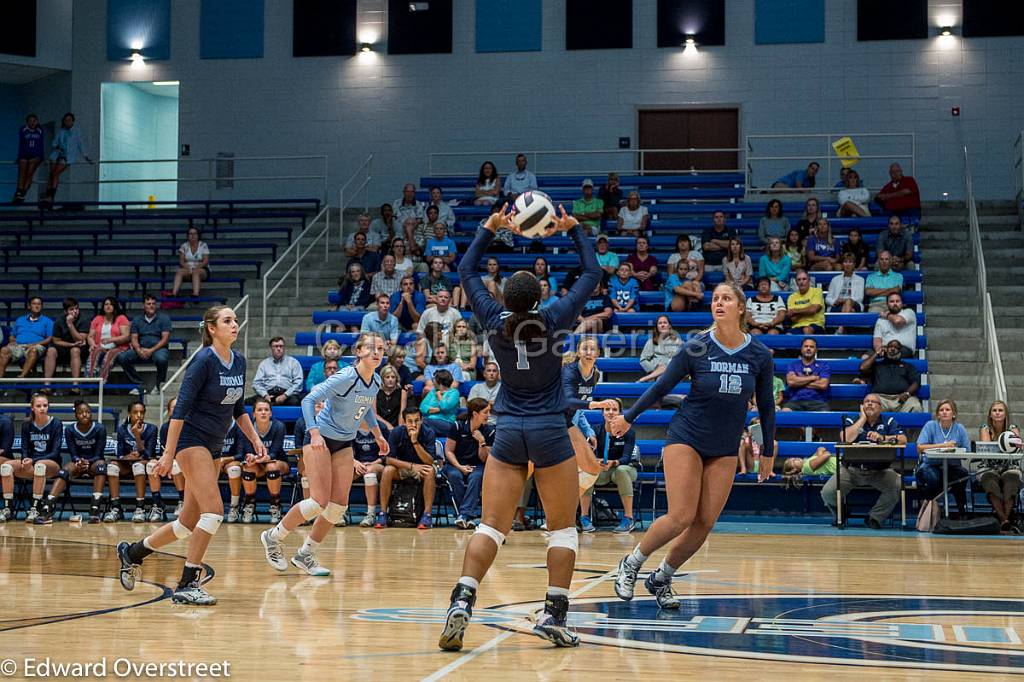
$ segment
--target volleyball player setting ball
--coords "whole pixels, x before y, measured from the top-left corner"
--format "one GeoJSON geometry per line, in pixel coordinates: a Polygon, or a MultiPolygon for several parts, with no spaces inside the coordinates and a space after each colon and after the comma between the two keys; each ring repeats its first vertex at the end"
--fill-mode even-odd
{"type": "Polygon", "coordinates": [[[489,342],[502,374],[502,385],[495,402],[496,434],[482,484],[483,519],[468,543],[460,578],[454,588],[439,647],[453,652],[461,649],[479,585],[511,529],[513,517],[531,462],[535,465],[535,481],[544,509],[549,529],[547,559],[549,580],[543,612],[537,617],[533,633],[561,647],[577,646],[580,638],[567,626],[568,598],[578,544],[575,515],[578,498],[578,479],[574,450],[566,426],[567,401],[561,386],[560,330],[571,329],[602,275],[593,247],[574,218],[567,216],[563,208],[559,219],[551,209],[528,225],[515,213],[495,212],[478,232],[459,266],[460,278],[474,312],[488,331],[489,342]],[[507,279],[503,290],[504,306],[496,302],[483,283],[479,272],[480,260],[500,228],[520,234],[532,229],[531,236],[546,236],[568,229],[583,266],[583,272],[566,296],[540,311],[540,284],[532,273],[519,271],[507,279]]]}
{"type": "Polygon", "coordinates": [[[364,333],[358,338],[354,347],[356,358],[354,365],[343,368],[315,387],[302,401],[303,422],[307,425],[308,443],[302,446],[304,475],[308,480],[310,496],[290,508],[286,515],[274,528],[264,531],[260,536],[269,565],[280,572],[288,569],[283,550],[283,540],[304,521],[316,519],[312,529],[301,548],[290,560],[293,565],[313,576],[330,576],[330,570],[320,565],[316,551],[328,533],[343,517],[347,509],[353,474],[353,445],[361,423],[366,423],[376,442],[382,456],[389,454],[389,446],[378,425],[375,413],[376,397],[382,382],[376,372],[384,356],[385,344],[383,337],[374,333],[364,333]],[[317,414],[314,406],[322,402],[323,406],[317,414]]]}
{"type": "MultiPolygon", "coordinates": [[[[774,453],[775,409],[772,387],[774,362],[768,349],[745,330],[746,298],[738,286],[722,283],[713,290],[712,304],[713,323],[710,329],[700,333],[683,344],[659,379],[623,414],[613,420],[609,429],[617,438],[626,433],[639,415],[667,394],[688,375],[691,379],[691,391],[669,423],[663,455],[669,512],[655,520],[635,549],[620,561],[614,588],[621,600],[632,600],[637,576],[645,559],[662,547],[670,543],[668,554],[657,570],[649,574],[644,584],[662,609],[677,609],[680,604],[672,589],[673,574],[701,547],[728,499],[737,465],[737,455],[751,396],[755,396],[765,442],[761,453],[774,453]]],[[[775,458],[762,455],[758,476],[761,483],[771,477],[775,458]]]]}
{"type": "Polygon", "coordinates": [[[251,444],[257,456],[266,456],[266,450],[243,405],[246,370],[246,358],[231,348],[238,335],[238,323],[233,309],[218,305],[207,310],[203,319],[203,347],[188,365],[168,428],[166,445],[154,471],[163,478],[178,464],[185,477],[184,503],[179,518],[163,526],[141,541],[118,543],[117,552],[120,563],[120,582],[126,590],[133,590],[139,577],[144,559],[158,549],[179,540],[190,540],[182,576],[172,596],[172,602],[196,605],[214,605],[217,599],[206,592],[201,583],[202,562],[209,544],[223,520],[223,504],[217,482],[219,471],[214,459],[220,456],[223,441],[234,420],[251,444]]]}

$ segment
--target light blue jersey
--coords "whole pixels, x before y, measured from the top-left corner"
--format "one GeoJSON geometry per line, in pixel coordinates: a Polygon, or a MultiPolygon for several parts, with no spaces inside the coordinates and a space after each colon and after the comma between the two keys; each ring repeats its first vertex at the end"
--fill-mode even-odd
{"type": "Polygon", "coordinates": [[[365,383],[354,366],[346,366],[317,386],[302,400],[302,410],[304,422],[308,425],[307,430],[314,427],[319,429],[322,436],[341,441],[354,440],[361,421],[365,421],[368,428],[372,430],[377,423],[375,413],[376,397],[381,384],[380,376],[375,373],[369,383],[365,383]],[[314,417],[314,407],[317,402],[323,402],[324,406],[320,413],[314,417]]]}

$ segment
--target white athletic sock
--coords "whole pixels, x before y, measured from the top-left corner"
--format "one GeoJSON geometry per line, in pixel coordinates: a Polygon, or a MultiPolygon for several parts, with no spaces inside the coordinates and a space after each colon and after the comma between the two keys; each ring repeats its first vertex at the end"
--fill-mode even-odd
{"type": "Polygon", "coordinates": [[[186,561],[185,566],[190,568],[201,569],[202,565],[201,564],[197,564],[186,561]]]}
{"type": "Polygon", "coordinates": [[[550,596],[562,596],[569,597],[569,589],[552,586],[548,586],[546,594],[550,596]]]}
{"type": "Polygon", "coordinates": [[[103,493],[99,492],[95,492],[92,494],[93,498],[93,499],[97,501],[101,499],[103,493]]]}
{"type": "Polygon", "coordinates": [[[55,498],[52,494],[48,494],[47,497],[47,501],[50,502],[54,501],[55,499],[55,498]]]}
{"type": "Polygon", "coordinates": [[[458,583],[470,588],[476,591],[479,587],[479,581],[471,576],[463,576],[459,578],[458,583]]]}
{"type": "Polygon", "coordinates": [[[3,496],[4,499],[11,500],[15,497],[14,496],[13,492],[11,493],[4,493],[3,496]]]}
{"type": "Polygon", "coordinates": [[[628,562],[635,567],[638,568],[645,562],[649,555],[642,554],[639,543],[630,554],[626,558],[627,562],[628,562]]]}
{"type": "Polygon", "coordinates": [[[277,524],[271,531],[271,535],[272,539],[278,541],[282,541],[292,532],[284,527],[282,521],[277,524]]]}
{"type": "Polygon", "coordinates": [[[240,496],[236,495],[230,495],[230,507],[235,508],[239,507],[240,496]]]}
{"type": "Polygon", "coordinates": [[[376,505],[367,505],[367,515],[373,515],[376,513],[377,507],[376,505]]]}
{"type": "Polygon", "coordinates": [[[655,575],[654,580],[662,583],[671,582],[677,569],[666,562],[668,560],[663,559],[655,575]]]}
{"type": "Polygon", "coordinates": [[[42,494],[34,494],[34,492],[32,496],[34,500],[41,500],[43,496],[42,494]]]}
{"type": "Polygon", "coordinates": [[[312,540],[310,536],[306,536],[303,544],[299,552],[308,553],[315,553],[319,547],[321,543],[312,540]]]}

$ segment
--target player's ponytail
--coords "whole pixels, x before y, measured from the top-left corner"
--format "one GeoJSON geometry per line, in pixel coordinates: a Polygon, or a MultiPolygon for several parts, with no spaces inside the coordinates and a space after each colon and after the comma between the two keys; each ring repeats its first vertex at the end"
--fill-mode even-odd
{"type": "Polygon", "coordinates": [[[208,309],[204,314],[202,322],[202,344],[204,347],[213,345],[213,334],[210,327],[216,327],[221,311],[229,309],[227,305],[214,305],[208,309]]]}
{"type": "Polygon", "coordinates": [[[539,313],[540,294],[540,283],[534,275],[525,271],[520,271],[507,279],[503,291],[504,302],[507,309],[504,319],[503,336],[514,342],[529,342],[543,337],[548,332],[539,313]]]}

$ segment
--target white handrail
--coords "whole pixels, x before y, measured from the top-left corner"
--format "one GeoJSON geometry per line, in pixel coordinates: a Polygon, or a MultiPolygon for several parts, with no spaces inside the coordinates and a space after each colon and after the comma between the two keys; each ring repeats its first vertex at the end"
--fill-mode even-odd
{"type": "Polygon", "coordinates": [[[371,153],[360,165],[339,189],[338,194],[339,219],[338,224],[339,233],[338,237],[339,245],[343,244],[344,218],[344,213],[352,197],[357,196],[360,191],[364,191],[364,208],[368,211],[368,188],[372,178],[372,162],[375,155],[371,153]],[[349,192],[349,186],[361,176],[363,180],[349,192]],[[345,197],[348,191],[349,197],[345,197]]]}
{"type": "Polygon", "coordinates": [[[312,219],[304,230],[294,239],[292,243],[265,272],[262,279],[262,288],[263,294],[261,307],[262,327],[262,335],[267,335],[267,308],[269,298],[274,294],[293,272],[295,273],[296,299],[299,293],[301,270],[299,266],[301,262],[313,247],[322,239],[328,242],[325,246],[325,263],[329,253],[329,238],[325,239],[329,232],[330,228],[330,206],[326,206],[312,219]],[[269,289],[269,276],[289,258],[289,254],[294,251],[295,255],[294,261],[282,275],[280,281],[269,289]],[[300,247],[302,240],[319,221],[324,218],[325,226],[312,240],[309,246],[304,251],[300,247]]]}
{"type": "MultiPolygon", "coordinates": [[[[160,386],[159,395],[159,425],[163,424],[165,420],[166,392],[168,387],[174,384],[197,354],[204,348],[200,339],[199,346],[182,363],[174,373],[160,386]]],[[[250,296],[246,293],[232,308],[236,314],[236,320],[240,309],[244,313],[242,321],[240,321],[238,331],[243,340],[242,355],[248,357],[248,330],[250,318],[249,311],[250,296]]]]}
{"type": "MultiPolygon", "coordinates": [[[[741,148],[623,149],[546,150],[479,151],[467,152],[433,152],[428,154],[428,175],[443,174],[434,167],[443,159],[458,159],[465,158],[477,164],[483,159],[496,159],[514,157],[519,153],[526,154],[531,171],[553,176],[589,174],[604,175],[610,172],[623,174],[642,173],[743,173],[742,168],[732,169],[698,169],[691,167],[679,169],[645,169],[646,154],[717,153],[734,153],[742,157],[746,150],[741,148]],[[626,154],[628,165],[620,167],[604,164],[594,168],[574,168],[570,170],[559,170],[541,169],[540,157],[572,156],[611,155],[619,159],[626,154]]],[[[453,174],[476,174],[477,167],[473,167],[453,174]]]]}
{"type": "Polygon", "coordinates": [[[1024,229],[1024,131],[1021,131],[1017,137],[1015,143],[1015,152],[1014,173],[1016,189],[1015,196],[1018,214],[1018,228],[1024,229]]]}
{"type": "Polygon", "coordinates": [[[966,201],[972,248],[974,252],[978,292],[982,300],[982,331],[986,344],[986,351],[993,368],[995,394],[997,399],[1007,401],[1007,391],[990,294],[987,285],[987,273],[974,192],[973,180],[970,170],[967,146],[964,146],[964,169],[966,201]]]}

